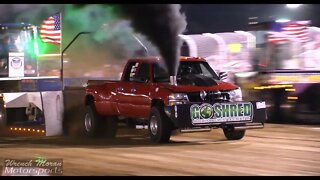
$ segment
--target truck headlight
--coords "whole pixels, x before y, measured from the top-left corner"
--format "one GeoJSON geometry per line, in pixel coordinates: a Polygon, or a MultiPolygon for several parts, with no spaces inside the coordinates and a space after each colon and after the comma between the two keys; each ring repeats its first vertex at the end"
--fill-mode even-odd
{"type": "Polygon", "coordinates": [[[238,88],[229,92],[230,97],[230,101],[234,102],[235,101],[242,101],[242,93],[241,88],[238,88]]]}
{"type": "Polygon", "coordinates": [[[169,103],[170,107],[172,105],[185,104],[189,102],[187,94],[183,93],[173,93],[169,95],[169,103]]]}

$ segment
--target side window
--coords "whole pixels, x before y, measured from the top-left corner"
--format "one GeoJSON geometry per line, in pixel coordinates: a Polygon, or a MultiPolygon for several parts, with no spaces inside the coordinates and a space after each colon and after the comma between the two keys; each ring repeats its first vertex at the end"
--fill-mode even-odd
{"type": "Polygon", "coordinates": [[[165,68],[160,66],[161,65],[155,64],[153,64],[153,78],[155,82],[162,82],[169,81],[169,75],[165,68]]]}
{"type": "Polygon", "coordinates": [[[212,77],[212,75],[208,70],[203,64],[200,64],[200,67],[203,75],[208,77],[212,77]]]}
{"type": "Polygon", "coordinates": [[[134,79],[135,82],[140,82],[145,83],[149,81],[150,79],[150,65],[146,63],[142,63],[138,68],[138,73],[137,73],[135,78],[134,79]]]}
{"type": "Polygon", "coordinates": [[[137,72],[137,68],[139,65],[139,63],[137,62],[132,62],[128,64],[125,74],[124,79],[124,81],[132,81],[133,77],[135,76],[137,72]]]}

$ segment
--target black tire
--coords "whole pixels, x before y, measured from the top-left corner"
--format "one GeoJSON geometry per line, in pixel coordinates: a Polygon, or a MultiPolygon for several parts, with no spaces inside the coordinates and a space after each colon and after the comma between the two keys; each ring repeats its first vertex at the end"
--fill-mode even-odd
{"type": "Polygon", "coordinates": [[[103,117],[97,114],[94,105],[87,105],[82,125],[83,125],[83,134],[88,137],[96,137],[99,135],[101,135],[101,126],[103,121],[103,117]]]}
{"type": "Polygon", "coordinates": [[[148,123],[148,129],[151,141],[155,143],[165,143],[169,142],[171,134],[171,132],[173,128],[172,124],[169,118],[165,115],[164,111],[157,107],[152,107],[151,110],[148,123]]]}
{"type": "Polygon", "coordinates": [[[229,126],[225,128],[223,128],[223,130],[224,134],[227,139],[230,140],[238,140],[242,139],[245,135],[246,130],[234,130],[234,127],[233,126],[229,126]]]}

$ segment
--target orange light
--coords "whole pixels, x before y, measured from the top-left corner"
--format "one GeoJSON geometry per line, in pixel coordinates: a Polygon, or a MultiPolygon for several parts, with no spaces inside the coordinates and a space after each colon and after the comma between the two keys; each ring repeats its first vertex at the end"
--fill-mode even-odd
{"type": "Polygon", "coordinates": [[[14,130],[17,130],[17,128],[14,128],[14,130]]]}
{"type": "Polygon", "coordinates": [[[37,131],[38,132],[40,132],[39,128],[37,131]]]}
{"type": "Polygon", "coordinates": [[[28,130],[29,131],[31,131],[30,127],[28,130]]]}
{"type": "Polygon", "coordinates": [[[10,129],[11,130],[13,130],[12,126],[10,129]]]}
{"type": "Polygon", "coordinates": [[[45,130],[42,130],[42,133],[45,133],[45,130]]]}
{"type": "Polygon", "coordinates": [[[299,98],[295,96],[288,96],[287,99],[290,100],[297,100],[299,98]]]}
{"type": "Polygon", "coordinates": [[[25,127],[23,130],[24,131],[26,131],[25,127]]]}
{"type": "Polygon", "coordinates": [[[295,89],[285,89],[285,91],[294,92],[297,90],[295,89]]]}
{"type": "Polygon", "coordinates": [[[21,131],[21,128],[19,128],[19,131],[21,131]]]}
{"type": "Polygon", "coordinates": [[[35,129],[33,129],[33,132],[35,132],[35,129]]]}

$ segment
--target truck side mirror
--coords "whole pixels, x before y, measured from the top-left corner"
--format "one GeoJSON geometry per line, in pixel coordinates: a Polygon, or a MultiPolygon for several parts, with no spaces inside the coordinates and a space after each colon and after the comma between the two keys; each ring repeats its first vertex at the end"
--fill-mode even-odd
{"type": "Polygon", "coordinates": [[[219,72],[219,78],[220,80],[224,80],[227,79],[228,73],[226,72],[219,72]]]}

